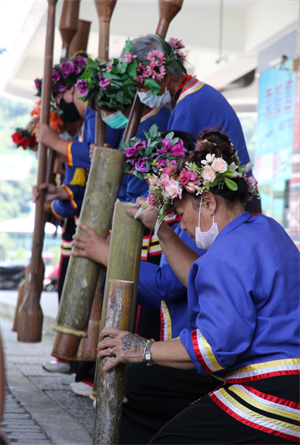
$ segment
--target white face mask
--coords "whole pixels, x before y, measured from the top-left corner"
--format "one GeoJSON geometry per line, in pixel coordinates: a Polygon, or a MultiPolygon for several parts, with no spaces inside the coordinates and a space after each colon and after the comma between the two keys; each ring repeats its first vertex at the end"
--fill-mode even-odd
{"type": "Polygon", "coordinates": [[[213,243],[219,232],[218,229],[217,223],[214,222],[214,214],[211,228],[206,232],[202,232],[200,228],[200,216],[202,204],[202,196],[201,198],[199,211],[198,220],[198,227],[195,228],[195,241],[198,248],[201,249],[208,250],[211,246],[213,243]]]}
{"type": "Polygon", "coordinates": [[[170,93],[167,89],[167,87],[166,86],[165,91],[162,95],[155,95],[155,97],[150,89],[146,92],[138,92],[138,95],[142,103],[149,107],[150,108],[162,108],[167,105],[171,104],[171,97],[170,93]]]}
{"type": "Polygon", "coordinates": [[[65,131],[59,135],[60,138],[67,141],[74,141],[78,139],[78,132],[76,135],[72,136],[66,131],[65,131]]]}

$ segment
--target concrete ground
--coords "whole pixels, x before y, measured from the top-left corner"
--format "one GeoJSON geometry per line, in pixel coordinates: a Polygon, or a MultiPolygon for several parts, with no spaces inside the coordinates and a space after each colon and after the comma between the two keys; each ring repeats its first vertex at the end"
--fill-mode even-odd
{"type": "Polygon", "coordinates": [[[17,334],[11,331],[15,307],[17,299],[17,291],[0,291],[0,327],[5,355],[5,361],[7,385],[7,391],[4,417],[1,424],[1,429],[6,433],[12,444],[19,443],[23,445],[88,445],[92,444],[95,411],[91,398],[79,396],[70,391],[69,387],[61,384],[61,378],[63,374],[49,373],[42,368],[43,363],[50,361],[55,334],[51,327],[55,319],[58,307],[57,294],[42,292],[41,304],[44,316],[43,338],[41,343],[22,343],[17,341],[17,334]]]}

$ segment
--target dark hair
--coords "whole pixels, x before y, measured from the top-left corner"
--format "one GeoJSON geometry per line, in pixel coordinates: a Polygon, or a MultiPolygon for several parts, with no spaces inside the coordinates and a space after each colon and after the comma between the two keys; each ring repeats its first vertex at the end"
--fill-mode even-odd
{"type": "MultiPolygon", "coordinates": [[[[228,136],[224,133],[222,133],[214,128],[212,129],[205,129],[197,136],[198,146],[198,150],[184,158],[184,162],[190,162],[194,163],[199,167],[204,166],[200,161],[205,160],[207,154],[215,154],[216,157],[220,157],[226,161],[229,166],[232,162],[236,163],[236,151],[228,136]]],[[[229,206],[233,205],[237,202],[246,203],[250,196],[247,182],[242,178],[239,177],[235,178],[230,178],[238,185],[238,190],[234,191],[230,190],[223,182],[221,186],[216,186],[209,189],[212,193],[221,197],[226,201],[229,206]]]]}
{"type": "MultiPolygon", "coordinates": [[[[190,134],[186,132],[177,130],[172,130],[174,133],[174,137],[177,138],[177,137],[181,139],[183,142],[184,147],[190,152],[194,152],[196,146],[196,142],[197,142],[196,138],[190,134]]],[[[170,134],[170,129],[169,131],[165,131],[161,132],[161,135],[163,139],[169,132],[170,134]]]]}

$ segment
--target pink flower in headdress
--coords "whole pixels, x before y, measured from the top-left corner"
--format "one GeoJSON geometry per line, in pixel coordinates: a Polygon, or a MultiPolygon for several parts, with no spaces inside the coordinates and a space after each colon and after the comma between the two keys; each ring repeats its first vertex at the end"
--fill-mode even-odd
{"type": "Polygon", "coordinates": [[[183,52],[179,50],[175,50],[174,53],[175,54],[179,56],[180,60],[181,63],[183,64],[186,58],[186,56],[183,52]]]}
{"type": "Polygon", "coordinates": [[[147,200],[148,203],[150,207],[152,207],[156,208],[156,207],[159,202],[156,194],[150,192],[148,195],[147,200]]]}
{"type": "Polygon", "coordinates": [[[134,55],[133,54],[129,52],[125,52],[125,57],[124,59],[126,63],[131,63],[132,60],[138,56],[134,55]]]}
{"type": "Polygon", "coordinates": [[[136,69],[136,79],[138,83],[143,83],[144,81],[148,76],[148,67],[140,63],[139,63],[136,69]]]}
{"type": "Polygon", "coordinates": [[[107,72],[111,72],[113,67],[112,63],[109,63],[107,66],[107,72]]]}
{"type": "Polygon", "coordinates": [[[64,77],[66,78],[75,71],[75,67],[73,62],[71,61],[67,61],[62,63],[60,67],[60,68],[64,77]]]}
{"type": "Polygon", "coordinates": [[[150,170],[148,169],[147,169],[146,165],[147,157],[142,157],[144,158],[140,158],[135,164],[135,169],[141,172],[147,172],[150,170]]]}
{"type": "Polygon", "coordinates": [[[165,56],[164,53],[158,50],[154,50],[150,52],[149,52],[147,56],[147,60],[151,63],[151,62],[155,62],[157,65],[161,65],[164,61],[165,60],[165,56]]]}
{"type": "Polygon", "coordinates": [[[59,81],[61,77],[59,72],[54,69],[52,69],[52,82],[57,82],[59,81]]]}
{"type": "Polygon", "coordinates": [[[185,185],[189,184],[188,183],[191,179],[191,172],[187,171],[188,170],[184,170],[180,172],[179,179],[180,183],[185,186],[185,185]]]}
{"type": "Polygon", "coordinates": [[[148,76],[153,78],[151,79],[162,80],[163,80],[164,77],[166,73],[166,70],[164,66],[162,65],[157,65],[157,63],[152,61],[148,67],[148,76]]]}
{"type": "Polygon", "coordinates": [[[152,177],[147,178],[147,181],[151,189],[155,189],[156,186],[157,188],[158,182],[158,177],[155,175],[150,176],[152,177]]]}
{"type": "Polygon", "coordinates": [[[171,37],[168,42],[170,45],[177,49],[184,48],[185,48],[185,46],[182,42],[181,40],[171,37]]]}
{"type": "Polygon", "coordinates": [[[100,81],[99,86],[104,90],[106,90],[107,86],[112,84],[111,83],[107,78],[104,78],[100,81]]]}
{"type": "Polygon", "coordinates": [[[68,86],[62,81],[60,81],[54,88],[54,93],[61,93],[65,92],[68,88],[68,86]]]}
{"type": "Polygon", "coordinates": [[[180,187],[178,182],[172,179],[168,179],[170,180],[167,180],[164,187],[167,192],[171,198],[172,199],[174,199],[178,197],[180,200],[182,197],[182,191],[180,187]]]}
{"type": "Polygon", "coordinates": [[[74,61],[75,65],[80,65],[84,68],[86,68],[87,64],[87,60],[86,58],[81,56],[77,56],[74,61]]]}
{"type": "Polygon", "coordinates": [[[170,176],[174,175],[178,170],[178,166],[175,164],[171,164],[173,165],[168,165],[164,170],[164,174],[166,174],[170,176]]]}
{"type": "Polygon", "coordinates": [[[185,188],[188,192],[193,193],[194,193],[199,190],[199,185],[198,187],[197,181],[193,181],[195,182],[189,182],[186,186],[185,184],[185,188]]]}
{"type": "Polygon", "coordinates": [[[88,86],[87,81],[83,79],[80,79],[77,81],[76,88],[80,91],[81,95],[82,96],[86,96],[88,93],[88,86]]]}

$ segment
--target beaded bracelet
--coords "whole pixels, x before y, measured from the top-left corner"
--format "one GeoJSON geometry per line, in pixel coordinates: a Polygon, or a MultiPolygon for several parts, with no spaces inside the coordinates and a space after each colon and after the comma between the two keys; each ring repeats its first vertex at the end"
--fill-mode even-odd
{"type": "Polygon", "coordinates": [[[155,340],[153,339],[148,339],[142,353],[143,361],[147,366],[150,366],[154,364],[151,353],[150,349],[155,340]]]}

